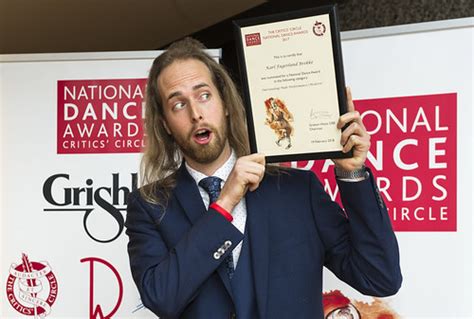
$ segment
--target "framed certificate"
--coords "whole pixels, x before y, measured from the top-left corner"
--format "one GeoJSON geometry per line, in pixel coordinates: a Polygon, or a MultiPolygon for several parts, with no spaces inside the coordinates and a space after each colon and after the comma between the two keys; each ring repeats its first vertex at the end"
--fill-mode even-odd
{"type": "Polygon", "coordinates": [[[352,153],[343,153],[340,142],[341,130],[336,127],[341,114],[347,112],[347,107],[339,30],[337,21],[336,10],[334,5],[311,9],[237,21],[234,22],[240,68],[246,105],[251,151],[265,154],[267,162],[277,162],[316,159],[351,157],[352,153]]]}

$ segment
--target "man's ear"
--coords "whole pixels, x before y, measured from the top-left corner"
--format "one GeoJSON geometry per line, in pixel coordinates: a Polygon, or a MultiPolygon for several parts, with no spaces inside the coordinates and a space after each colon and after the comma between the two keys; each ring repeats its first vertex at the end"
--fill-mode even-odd
{"type": "Polygon", "coordinates": [[[166,131],[169,135],[173,135],[172,134],[165,120],[162,120],[162,123],[166,131]]]}

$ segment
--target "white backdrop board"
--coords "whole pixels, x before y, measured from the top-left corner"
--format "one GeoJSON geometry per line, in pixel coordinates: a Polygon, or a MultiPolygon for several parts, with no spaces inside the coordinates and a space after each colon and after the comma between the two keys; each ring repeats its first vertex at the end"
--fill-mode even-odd
{"type": "MultiPolygon", "coordinates": [[[[0,137],[1,141],[0,246],[0,318],[34,317],[35,313],[51,318],[154,318],[151,313],[139,307],[140,300],[130,274],[126,249],[127,238],[123,232],[124,198],[134,186],[140,156],[141,104],[145,80],[152,61],[158,52],[102,53],[0,56],[0,137]]],[[[346,82],[351,86],[356,104],[373,136],[368,165],[374,170],[391,214],[399,242],[404,280],[402,288],[396,296],[379,300],[362,296],[333,277],[329,272],[325,273],[326,306],[350,302],[367,318],[377,318],[378,311],[402,318],[472,318],[472,197],[473,43],[474,18],[465,19],[349,32],[343,33],[343,51],[346,82]]],[[[337,199],[329,161],[292,163],[301,168],[314,170],[326,184],[328,192],[337,199]]],[[[213,49],[210,54],[217,57],[221,52],[213,49]]]]}
{"type": "MultiPolygon", "coordinates": [[[[157,51],[69,54],[45,54],[1,56],[0,63],[1,147],[1,237],[0,318],[13,318],[34,316],[35,304],[50,308],[50,313],[37,307],[37,315],[46,314],[46,318],[124,318],[153,317],[150,311],[140,308],[141,303],[130,273],[126,249],[127,237],[124,233],[125,198],[136,178],[140,157],[140,144],[135,143],[141,132],[141,114],[144,86],[152,61],[161,52],[157,51]],[[24,281],[25,294],[20,289],[22,276],[27,273],[35,279],[24,281]],[[42,290],[34,295],[33,290],[41,286],[42,290]],[[26,271],[23,265],[30,265],[26,271]]],[[[208,50],[212,57],[219,59],[221,50],[208,50]]]]}

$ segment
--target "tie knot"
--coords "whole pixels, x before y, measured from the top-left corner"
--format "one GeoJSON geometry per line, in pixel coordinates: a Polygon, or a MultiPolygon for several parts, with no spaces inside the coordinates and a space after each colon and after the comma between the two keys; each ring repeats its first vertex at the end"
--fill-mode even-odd
{"type": "Polygon", "coordinates": [[[213,176],[209,176],[199,181],[199,186],[201,186],[209,195],[210,199],[210,203],[212,203],[216,201],[219,196],[221,189],[221,182],[222,180],[218,177],[213,176]]]}

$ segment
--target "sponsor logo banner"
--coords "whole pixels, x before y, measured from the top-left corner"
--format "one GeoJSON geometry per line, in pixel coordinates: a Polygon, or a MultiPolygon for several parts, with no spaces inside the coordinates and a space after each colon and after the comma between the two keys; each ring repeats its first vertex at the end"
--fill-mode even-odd
{"type": "Polygon", "coordinates": [[[140,152],[143,146],[143,127],[142,123],[144,102],[143,101],[146,79],[112,79],[108,80],[62,80],[57,83],[58,94],[57,117],[57,154],[104,153],[135,153],[140,152]]]}
{"type": "MultiPolygon", "coordinates": [[[[396,231],[456,231],[456,195],[457,191],[456,148],[457,138],[456,133],[457,95],[453,93],[443,94],[372,99],[354,101],[356,108],[361,114],[363,122],[371,136],[371,146],[366,165],[374,171],[381,195],[384,199],[396,231]]],[[[293,162],[290,166],[313,170],[321,179],[326,190],[332,198],[340,203],[339,191],[334,178],[331,160],[325,161],[311,161],[293,162]]]]}
{"type": "Polygon", "coordinates": [[[113,241],[119,237],[123,231],[125,221],[122,213],[126,210],[127,200],[129,193],[137,189],[137,173],[132,173],[126,178],[129,178],[129,184],[123,184],[123,178],[121,179],[119,173],[113,173],[111,177],[111,183],[108,185],[95,185],[93,178],[85,178],[84,182],[77,184],[71,181],[71,176],[66,173],[60,173],[49,176],[45,181],[43,185],[43,196],[49,206],[44,208],[43,211],[54,213],[83,213],[83,226],[86,233],[92,240],[102,243],[108,243],[113,241]],[[94,214],[107,214],[110,218],[108,224],[89,222],[89,218],[94,214]],[[109,231],[114,229],[117,230],[112,233],[109,231]]]}

